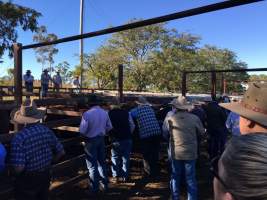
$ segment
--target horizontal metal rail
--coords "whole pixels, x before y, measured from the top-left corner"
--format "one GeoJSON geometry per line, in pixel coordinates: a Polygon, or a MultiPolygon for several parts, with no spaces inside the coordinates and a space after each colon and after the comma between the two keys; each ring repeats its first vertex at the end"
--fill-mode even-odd
{"type": "Polygon", "coordinates": [[[50,45],[67,42],[78,40],[86,38],[89,38],[102,35],[128,30],[155,24],[183,18],[202,14],[206,13],[220,10],[239,6],[253,3],[262,1],[264,0],[227,0],[229,1],[225,1],[209,5],[178,12],[171,14],[158,17],[145,20],[127,24],[115,27],[105,29],[80,35],[77,35],[56,40],[49,42],[44,42],[33,44],[22,46],[22,49],[28,49],[40,47],[50,45]]]}
{"type": "Polygon", "coordinates": [[[267,71],[267,68],[251,68],[249,69],[232,69],[218,70],[214,69],[216,70],[206,70],[200,71],[202,70],[198,71],[184,71],[184,73],[209,73],[214,72],[218,73],[235,72],[254,72],[263,71],[267,71]]]}

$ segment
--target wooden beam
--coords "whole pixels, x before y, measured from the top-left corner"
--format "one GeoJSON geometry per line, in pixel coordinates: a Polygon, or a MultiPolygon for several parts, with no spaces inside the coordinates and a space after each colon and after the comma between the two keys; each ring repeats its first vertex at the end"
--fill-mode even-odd
{"type": "Polygon", "coordinates": [[[75,137],[67,139],[62,140],[61,142],[64,147],[65,148],[70,146],[79,144],[85,140],[81,137],[77,136],[78,137],[75,137]]]}
{"type": "Polygon", "coordinates": [[[59,130],[73,132],[77,132],[75,133],[79,132],[79,127],[64,126],[59,126],[61,127],[56,127],[53,129],[59,130]]]}
{"type": "Polygon", "coordinates": [[[82,116],[82,112],[72,111],[66,111],[57,109],[53,109],[53,108],[51,109],[47,109],[47,114],[59,115],[72,116],[82,116]]]}
{"type": "Polygon", "coordinates": [[[64,192],[65,189],[72,186],[77,183],[87,178],[88,178],[88,172],[81,174],[69,179],[68,180],[61,183],[56,186],[51,185],[50,190],[53,193],[57,193],[64,192]]]}
{"type": "Polygon", "coordinates": [[[80,121],[81,121],[81,117],[75,117],[71,118],[58,120],[49,121],[44,123],[44,125],[45,125],[50,128],[61,127],[59,126],[64,126],[79,125],[80,121]]]}

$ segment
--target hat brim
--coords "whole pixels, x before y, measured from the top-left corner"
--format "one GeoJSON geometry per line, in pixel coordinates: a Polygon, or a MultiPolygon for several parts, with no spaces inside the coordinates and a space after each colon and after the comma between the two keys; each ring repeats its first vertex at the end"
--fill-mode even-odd
{"type": "Polygon", "coordinates": [[[176,108],[181,110],[185,110],[192,109],[192,105],[191,104],[187,105],[180,105],[172,103],[169,103],[169,105],[171,105],[176,108]]]}
{"type": "Polygon", "coordinates": [[[46,109],[40,109],[42,108],[37,109],[38,111],[38,113],[30,117],[25,116],[21,115],[19,108],[16,108],[18,109],[12,111],[11,114],[11,119],[15,122],[19,124],[30,124],[39,122],[42,118],[43,119],[46,114],[46,109]]]}
{"type": "Polygon", "coordinates": [[[148,102],[143,102],[135,101],[136,104],[141,105],[147,105],[151,106],[152,105],[148,102]]]}
{"type": "Polygon", "coordinates": [[[224,108],[238,114],[243,117],[256,122],[264,126],[267,126],[267,115],[262,113],[256,112],[252,110],[248,109],[245,107],[240,103],[236,102],[231,102],[233,103],[220,103],[219,105],[224,108]]]}

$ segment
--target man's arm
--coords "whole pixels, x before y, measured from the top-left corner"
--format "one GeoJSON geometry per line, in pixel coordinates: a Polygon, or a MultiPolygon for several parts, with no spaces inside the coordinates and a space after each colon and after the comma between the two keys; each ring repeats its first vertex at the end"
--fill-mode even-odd
{"type": "Polygon", "coordinates": [[[110,119],[107,113],[107,117],[106,128],[106,133],[110,131],[113,127],[110,119]]]}
{"type": "Polygon", "coordinates": [[[128,116],[129,122],[131,133],[133,133],[135,128],[135,124],[132,118],[130,112],[129,114],[129,118],[128,116]]]}
{"type": "Polygon", "coordinates": [[[86,134],[88,130],[88,125],[89,127],[88,122],[86,118],[86,113],[84,113],[82,117],[79,130],[81,134],[86,135],[86,134]]]}
{"type": "Polygon", "coordinates": [[[51,146],[52,150],[54,153],[53,160],[51,161],[55,163],[58,162],[65,154],[65,152],[63,146],[59,141],[58,139],[53,132],[53,131],[50,130],[51,138],[51,146]]]}
{"type": "Polygon", "coordinates": [[[167,140],[169,139],[169,134],[170,136],[169,129],[169,123],[170,117],[167,115],[164,120],[162,127],[162,128],[163,137],[167,140]]]}
{"type": "Polygon", "coordinates": [[[20,174],[24,171],[26,162],[25,149],[24,149],[22,144],[13,139],[11,143],[10,156],[10,164],[12,168],[12,169],[16,175],[20,174]]]}

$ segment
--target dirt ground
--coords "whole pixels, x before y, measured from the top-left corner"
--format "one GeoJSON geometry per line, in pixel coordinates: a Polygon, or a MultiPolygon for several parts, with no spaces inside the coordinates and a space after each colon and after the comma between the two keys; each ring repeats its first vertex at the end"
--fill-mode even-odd
{"type": "MultiPolygon", "coordinates": [[[[84,180],[72,187],[62,193],[56,195],[52,197],[52,200],[76,200],[97,199],[118,200],[122,199],[137,200],[154,199],[161,200],[170,199],[169,181],[170,177],[169,172],[169,165],[168,165],[166,149],[167,148],[163,147],[160,156],[160,161],[161,171],[159,177],[155,177],[154,180],[148,180],[142,178],[142,161],[140,153],[133,153],[131,160],[131,169],[130,178],[129,182],[125,183],[109,184],[109,190],[105,193],[100,194],[96,197],[91,194],[88,189],[88,180],[84,180]]],[[[197,162],[197,172],[198,192],[200,200],[213,200],[212,183],[211,177],[209,171],[209,165],[207,157],[207,154],[205,150],[205,145],[201,149],[201,154],[197,162]]],[[[181,200],[186,200],[186,191],[185,186],[181,186],[183,187],[181,200]]]]}

